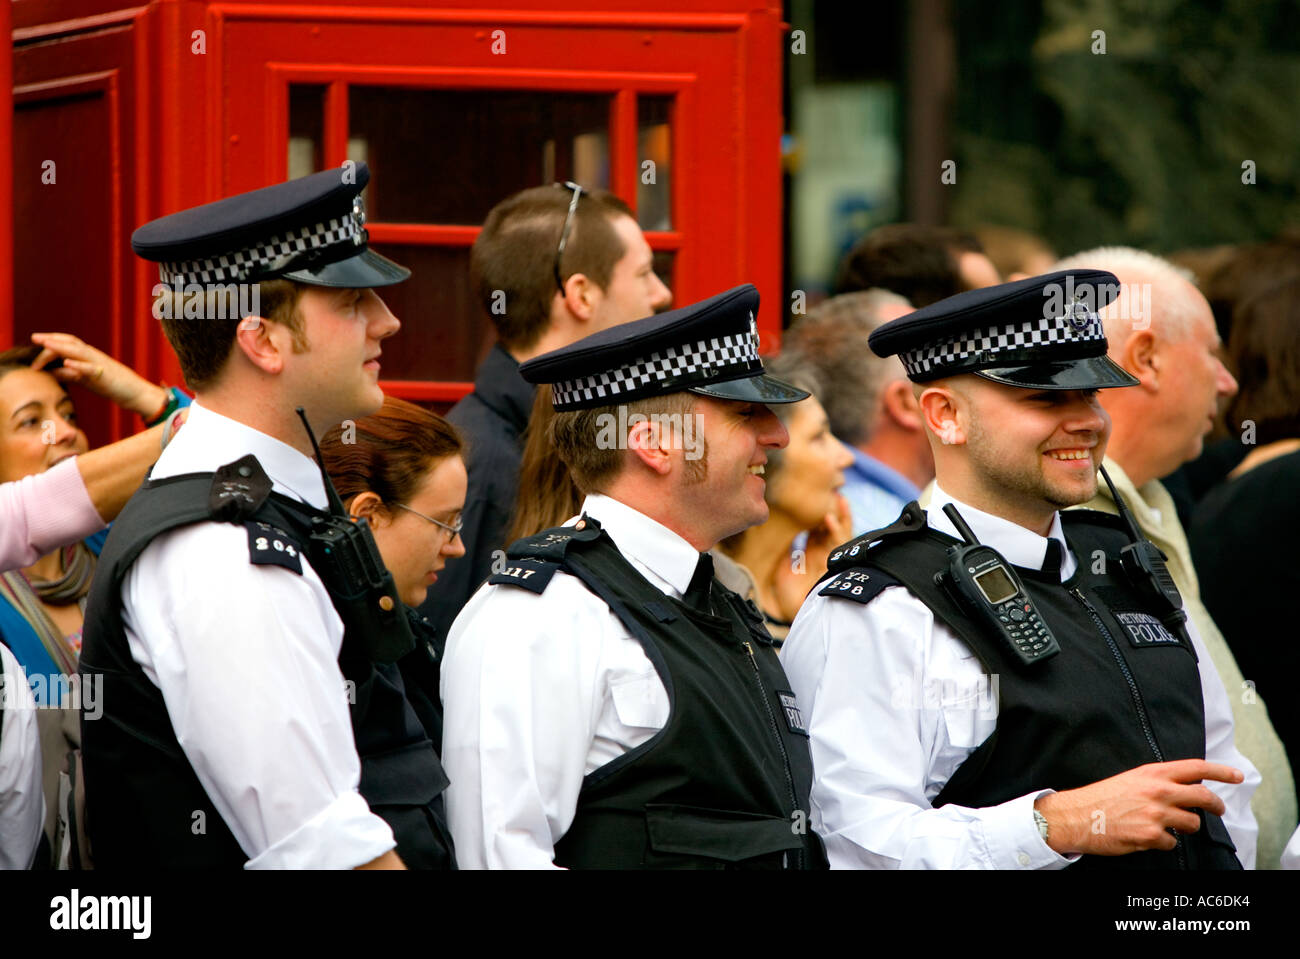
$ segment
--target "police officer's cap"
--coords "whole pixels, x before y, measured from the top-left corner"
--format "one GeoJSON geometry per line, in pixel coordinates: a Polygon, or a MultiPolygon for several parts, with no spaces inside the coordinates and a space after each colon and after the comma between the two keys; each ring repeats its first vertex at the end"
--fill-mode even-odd
{"type": "Polygon", "coordinates": [[[759,355],[756,319],[760,297],[754,286],[746,284],[684,307],[605,330],[524,363],[519,370],[527,382],[552,385],[553,408],[561,412],[596,407],[684,391],[730,400],[768,404],[797,402],[811,394],[765,374],[759,355]]]}
{"type": "Polygon", "coordinates": [[[898,354],[910,379],[917,383],[969,372],[1009,386],[1038,389],[1085,390],[1137,385],[1139,381],[1109,359],[1102,321],[1097,314],[1119,293],[1119,283],[1113,273],[1079,268],[961,293],[884,324],[871,334],[868,344],[881,357],[898,354]]]}
{"type": "Polygon", "coordinates": [[[220,200],[151,221],[134,232],[131,246],[140,257],[159,263],[162,281],[168,285],[249,283],[281,277],[314,286],[360,288],[388,286],[406,279],[411,271],[368,249],[364,207],[360,194],[370,178],[366,164],[358,162],[220,200]]]}

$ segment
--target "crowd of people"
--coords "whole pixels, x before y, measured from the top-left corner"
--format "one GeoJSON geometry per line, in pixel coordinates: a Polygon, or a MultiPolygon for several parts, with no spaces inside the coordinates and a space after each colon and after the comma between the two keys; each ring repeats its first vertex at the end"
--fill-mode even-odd
{"type": "Polygon", "coordinates": [[[1289,234],[1215,259],[1105,246],[1063,258],[1028,233],[891,224],[872,231],[844,258],[833,295],[791,321],[778,356],[758,356],[758,292],[747,284],[675,309],[632,211],[612,193],[567,184],[524,189],[492,209],[472,249],[470,283],[497,337],[468,394],[443,417],[379,391],[380,356],[401,325],[380,294],[410,272],[368,248],[360,195],[370,176],[363,164],[349,179],[332,170],[161,218],[135,232],[134,251],[161,268],[164,327],[188,391],[153,383],[75,335],[45,332],[0,353],[0,868],[822,868],[1273,868],[1300,865],[1294,764],[1300,759],[1300,709],[1284,687],[1296,654],[1273,637],[1298,574],[1287,545],[1300,520],[1290,492],[1300,467],[1300,247],[1289,234]],[[65,385],[84,386],[141,419],[137,435],[91,451],[65,385]],[[215,318],[234,283],[256,284],[257,314],[215,318]]]}

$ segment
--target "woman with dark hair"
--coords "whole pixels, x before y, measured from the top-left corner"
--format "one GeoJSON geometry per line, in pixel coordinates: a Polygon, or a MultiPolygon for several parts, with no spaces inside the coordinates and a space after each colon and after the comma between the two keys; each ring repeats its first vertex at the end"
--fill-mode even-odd
{"type": "Polygon", "coordinates": [[[769,374],[814,395],[796,403],[771,406],[789,432],[789,446],[769,452],[765,472],[768,520],[723,541],[714,551],[717,577],[728,588],[753,600],[765,618],[768,630],[778,642],[784,639],[808,590],[825,574],[830,550],[852,537],[852,521],[848,504],[838,491],[845,481],[843,470],[853,462],[852,456],[831,431],[826,413],[816,397],[819,385],[811,365],[797,353],[788,352],[767,363],[769,374]]]}
{"type": "Polygon", "coordinates": [[[1300,334],[1300,277],[1294,277],[1249,298],[1234,314],[1229,343],[1229,360],[1241,388],[1228,408],[1227,421],[1249,452],[1224,483],[1211,490],[1199,504],[1188,533],[1203,600],[1227,640],[1245,676],[1269,704],[1269,713],[1294,769],[1300,769],[1300,701],[1288,686],[1300,669],[1300,651],[1287,632],[1300,590],[1300,565],[1294,555],[1300,537],[1300,334]]]}
{"type": "Polygon", "coordinates": [[[387,396],[381,411],[330,430],[320,442],[324,464],[350,516],[367,519],[384,563],[391,573],[417,640],[415,651],[398,661],[409,697],[437,750],[441,750],[442,715],[438,687],[439,668],[445,641],[416,610],[447,561],[466,554],[460,531],[467,486],[463,443],[454,428],[443,418],[409,402],[387,396]]]}
{"type": "MultiPolygon", "coordinates": [[[[74,481],[64,488],[67,500],[49,504],[49,510],[85,515],[72,523],[87,531],[102,528],[86,538],[57,546],[20,569],[0,569],[0,641],[20,667],[34,699],[41,758],[41,787],[45,797],[44,834],[50,855],[40,856],[37,867],[57,862],[63,841],[58,829],[59,781],[68,753],[80,746],[80,710],[83,703],[93,710],[92,689],[78,695],[73,679],[77,673],[85,606],[98,554],[106,535],[83,486],[74,481]]],[[[0,352],[0,483],[20,483],[47,471],[76,469],[59,465],[87,454],[89,444],[63,382],[79,382],[142,417],[148,425],[167,418],[189,398],[156,385],[71,334],[37,334],[38,345],[16,347],[0,352]]],[[[8,807],[16,797],[16,784],[0,778],[0,864],[29,865],[33,860],[13,851],[30,840],[7,834],[20,815],[8,807]]],[[[141,473],[131,468],[126,479],[138,485],[141,473]]],[[[7,716],[0,742],[9,736],[12,716],[7,716]]],[[[159,452],[160,437],[153,440],[152,456],[159,452]]],[[[0,756],[0,767],[7,765],[8,750],[0,756]]]]}

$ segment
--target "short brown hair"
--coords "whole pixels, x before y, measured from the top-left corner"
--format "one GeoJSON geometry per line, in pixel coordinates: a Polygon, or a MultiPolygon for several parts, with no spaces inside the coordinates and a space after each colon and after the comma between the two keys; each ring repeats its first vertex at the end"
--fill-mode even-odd
{"type": "Polygon", "coordinates": [[[879,227],[860,239],[847,254],[841,265],[836,286],[837,294],[880,287],[904,296],[918,309],[966,290],[957,257],[963,252],[984,253],[983,248],[973,234],[951,228],[900,222],[879,227]]]}
{"type": "Polygon", "coordinates": [[[1240,386],[1227,411],[1227,421],[1240,428],[1248,419],[1255,424],[1255,439],[1260,445],[1300,436],[1300,341],[1295,333],[1300,326],[1300,277],[1293,277],[1255,295],[1242,304],[1234,314],[1228,349],[1229,358],[1240,386]]]}
{"type": "MultiPolygon", "coordinates": [[[[476,296],[495,328],[502,346],[525,350],[535,345],[549,325],[551,302],[558,291],[554,274],[555,258],[572,195],[571,190],[542,185],[511,195],[491,210],[471,251],[471,279],[476,296]]],[[[604,189],[582,190],[561,263],[561,277],[582,273],[603,289],[608,287],[615,265],[627,252],[611,222],[619,216],[632,216],[628,205],[604,189]]]]}
{"type": "Polygon", "coordinates": [[[360,493],[372,491],[388,506],[407,503],[414,497],[424,476],[442,459],[463,453],[464,445],[455,428],[443,418],[409,402],[386,396],[382,408],[376,413],[336,426],[326,433],[320,444],[323,463],[341,499],[347,504],[360,493]]]}
{"type": "MultiPolygon", "coordinates": [[[[30,344],[15,346],[0,352],[0,377],[15,370],[31,368],[31,365],[41,353],[42,349],[39,345],[30,344]]],[[[48,372],[57,365],[61,365],[61,360],[56,360],[48,364],[39,371],[48,372]]]]}
{"type": "MultiPolygon", "coordinates": [[[[621,472],[626,461],[626,435],[610,447],[599,442],[599,437],[607,416],[619,420],[619,404],[588,409],[556,413],[550,425],[549,436],[560,457],[569,468],[574,483],[583,494],[599,493],[621,472]]],[[[637,413],[643,416],[690,416],[694,409],[694,396],[686,391],[632,401],[623,405],[625,422],[637,413]]]]}
{"type": "MultiPolygon", "coordinates": [[[[230,285],[182,292],[179,298],[171,288],[160,286],[154,301],[154,315],[159,316],[166,336],[177,356],[187,385],[196,392],[214,385],[226,363],[233,346],[239,322],[236,286],[230,285]],[[192,318],[185,318],[187,306],[192,318]]],[[[255,285],[260,315],[267,321],[282,324],[290,330],[295,352],[303,352],[308,348],[298,304],[305,286],[286,279],[276,278],[255,285]]]]}

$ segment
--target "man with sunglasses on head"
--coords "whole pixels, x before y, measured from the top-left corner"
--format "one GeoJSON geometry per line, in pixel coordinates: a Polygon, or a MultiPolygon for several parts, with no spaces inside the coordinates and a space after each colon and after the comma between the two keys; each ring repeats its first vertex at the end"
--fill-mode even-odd
{"type": "Polygon", "coordinates": [[[671,293],[653,269],[653,254],[627,204],[609,192],[568,182],[522,190],[499,203],[489,214],[471,252],[471,277],[475,296],[495,328],[497,341],[477,372],[473,391],[450,410],[447,419],[467,436],[469,493],[463,516],[466,557],[448,566],[419,611],[443,637],[458,613],[492,569],[493,554],[504,547],[507,527],[514,510],[523,434],[533,406],[535,388],[522,379],[518,367],[527,360],[564,347],[600,330],[649,316],[670,306],[671,293]]]}

